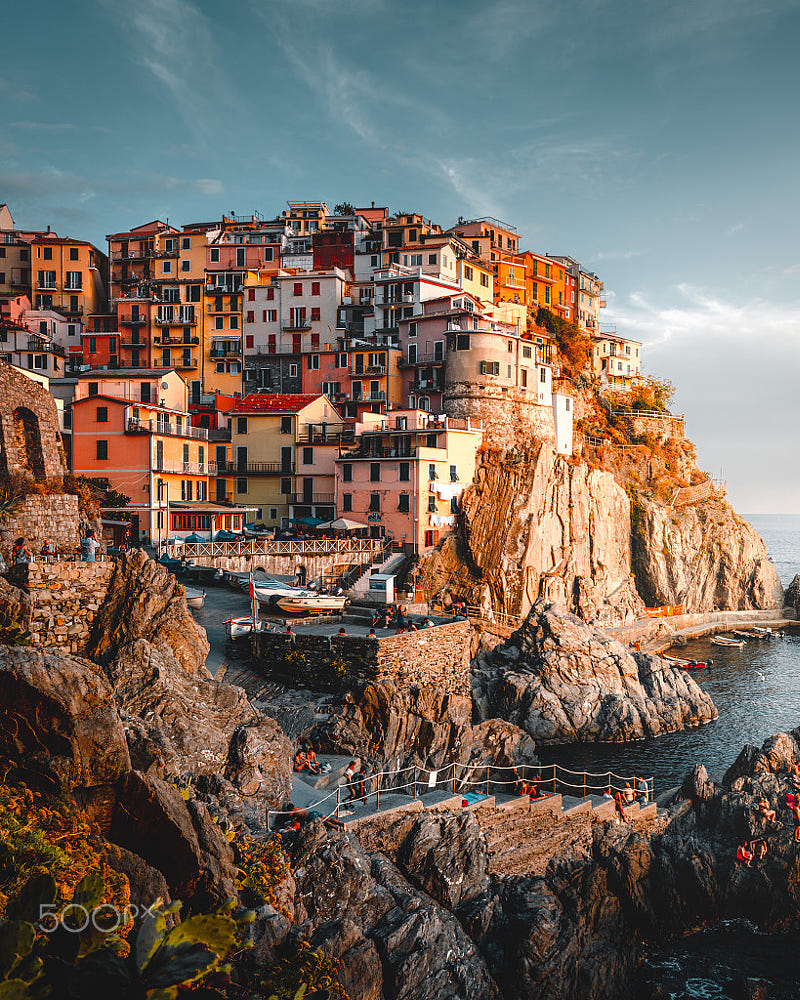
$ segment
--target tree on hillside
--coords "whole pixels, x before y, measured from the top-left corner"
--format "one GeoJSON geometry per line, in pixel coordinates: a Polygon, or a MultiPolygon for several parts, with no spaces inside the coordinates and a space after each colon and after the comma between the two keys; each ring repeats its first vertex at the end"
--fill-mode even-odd
{"type": "Polygon", "coordinates": [[[545,329],[555,338],[562,367],[567,377],[574,378],[587,370],[591,366],[592,348],[592,340],[582,332],[576,324],[571,323],[540,306],[536,315],[536,324],[545,329]]]}
{"type": "Polygon", "coordinates": [[[350,202],[343,202],[334,206],[333,214],[337,216],[346,216],[355,214],[355,208],[350,202]]]}

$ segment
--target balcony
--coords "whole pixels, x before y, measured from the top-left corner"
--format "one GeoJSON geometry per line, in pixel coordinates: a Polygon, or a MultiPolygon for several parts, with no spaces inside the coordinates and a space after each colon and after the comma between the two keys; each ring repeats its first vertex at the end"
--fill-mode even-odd
{"type": "Polygon", "coordinates": [[[136,340],[126,340],[121,338],[119,344],[120,348],[131,349],[142,349],[148,346],[147,342],[136,340]]]}
{"type": "Polygon", "coordinates": [[[184,346],[193,345],[198,346],[200,341],[198,336],[193,336],[187,340],[182,337],[170,337],[172,336],[162,334],[160,337],[154,337],[154,343],[164,345],[184,346]]]}
{"type": "Polygon", "coordinates": [[[281,323],[281,329],[286,332],[298,332],[311,330],[312,326],[311,321],[303,320],[296,320],[296,321],[281,323]]]}
{"type": "Polygon", "coordinates": [[[348,368],[348,375],[359,377],[378,376],[386,375],[387,371],[385,366],[368,366],[361,368],[348,368]]]}
{"type": "Polygon", "coordinates": [[[295,463],[269,462],[244,463],[232,461],[233,462],[217,463],[217,472],[238,475],[277,475],[289,476],[295,473],[295,463]]]}
{"type": "Polygon", "coordinates": [[[317,504],[333,504],[336,495],[332,493],[307,493],[303,493],[289,494],[289,502],[295,504],[302,504],[306,505],[317,504]]]}
{"type": "Polygon", "coordinates": [[[155,472],[159,472],[194,475],[215,475],[217,470],[216,462],[198,463],[171,460],[173,461],[162,460],[160,463],[156,460],[155,472]]]}
{"type": "Polygon", "coordinates": [[[211,347],[210,354],[210,358],[226,358],[233,357],[237,358],[241,356],[241,343],[237,345],[229,345],[223,346],[219,345],[211,347]]]}
{"type": "Polygon", "coordinates": [[[37,338],[29,338],[26,350],[39,353],[49,353],[57,355],[61,357],[66,357],[66,350],[59,345],[54,343],[40,340],[37,338]]]}
{"type": "Polygon", "coordinates": [[[386,399],[386,392],[382,390],[376,393],[365,393],[359,396],[352,395],[349,397],[351,401],[355,403],[362,402],[369,402],[382,401],[386,399]]]}
{"type": "Polygon", "coordinates": [[[131,316],[129,317],[119,317],[118,322],[123,325],[138,326],[144,325],[147,321],[147,317],[143,316],[131,316]]]}
{"type": "Polygon", "coordinates": [[[145,247],[137,250],[115,251],[111,253],[111,261],[126,260],[145,259],[155,257],[155,252],[152,247],[145,247]]]}
{"type": "Polygon", "coordinates": [[[445,357],[429,353],[427,354],[418,354],[415,360],[399,360],[399,367],[412,367],[422,365],[441,365],[445,364],[445,357]]]}
{"type": "MultiPolygon", "coordinates": [[[[165,421],[142,420],[128,419],[126,427],[126,433],[133,434],[155,434],[165,436],[174,436],[199,440],[208,440],[208,430],[204,428],[196,428],[185,424],[179,425],[165,421]]],[[[141,406],[153,405],[142,401],[141,406]]],[[[157,365],[153,367],[165,367],[157,365]]]]}
{"type": "Polygon", "coordinates": [[[433,380],[415,380],[410,387],[410,391],[415,392],[425,391],[428,392],[443,392],[443,385],[433,380]]]}
{"type": "Polygon", "coordinates": [[[189,358],[189,359],[182,358],[173,362],[167,367],[179,369],[195,369],[199,366],[197,360],[189,358]]]}

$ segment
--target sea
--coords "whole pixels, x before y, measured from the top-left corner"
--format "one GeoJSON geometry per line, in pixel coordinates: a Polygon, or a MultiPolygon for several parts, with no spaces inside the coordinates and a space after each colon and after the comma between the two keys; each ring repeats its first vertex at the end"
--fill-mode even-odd
{"type": "MultiPolygon", "coordinates": [[[[691,659],[715,661],[709,669],[692,673],[696,680],[710,693],[719,711],[719,719],[697,729],[627,744],[596,744],[554,748],[539,752],[543,763],[557,762],[571,769],[653,776],[656,795],[678,785],[696,763],[704,764],[712,777],[720,778],[747,742],[759,747],[771,735],[800,727],[800,632],[797,637],[749,643],[742,649],[713,646],[705,639],[694,640],[679,652],[691,659]]],[[[641,995],[683,1000],[731,1000],[763,994],[743,993],[743,983],[750,978],[768,983],[770,1000],[786,1000],[800,996],[800,977],[797,972],[798,935],[764,933],[745,921],[725,921],[680,940],[654,945],[641,972],[641,995]]],[[[784,589],[800,571],[800,515],[744,515],[763,537],[784,589]]]]}

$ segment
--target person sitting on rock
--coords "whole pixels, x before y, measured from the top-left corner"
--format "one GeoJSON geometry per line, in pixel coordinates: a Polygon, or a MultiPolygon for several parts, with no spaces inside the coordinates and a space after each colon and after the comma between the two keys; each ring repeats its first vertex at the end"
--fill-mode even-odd
{"type": "Polygon", "coordinates": [[[317,775],[321,773],[321,766],[317,760],[313,748],[306,751],[298,751],[295,757],[295,771],[302,771],[306,770],[313,774],[317,775]]]}
{"type": "Polygon", "coordinates": [[[12,553],[13,562],[17,565],[25,564],[31,562],[32,554],[25,542],[24,537],[18,537],[15,542],[12,553]]]}
{"type": "Polygon", "coordinates": [[[297,807],[292,803],[288,801],[286,811],[279,819],[280,826],[275,827],[283,832],[300,830],[306,824],[315,820],[322,819],[327,829],[344,830],[344,824],[333,816],[326,817],[316,810],[308,810],[297,807]]]}
{"type": "Polygon", "coordinates": [[[744,864],[745,866],[750,867],[753,859],[753,852],[750,850],[747,841],[745,843],[737,847],[736,856],[737,860],[744,864]]]}
{"type": "Polygon", "coordinates": [[[48,538],[46,538],[41,548],[40,553],[42,560],[46,563],[51,564],[54,562],[54,558],[56,554],[56,548],[53,542],[48,538]]]}
{"type": "Polygon", "coordinates": [[[427,617],[423,620],[421,627],[422,628],[428,628],[433,627],[433,623],[431,619],[427,617]]]}
{"type": "Polygon", "coordinates": [[[616,792],[614,795],[614,800],[617,814],[624,822],[626,819],[624,798],[622,792],[616,792]]]}
{"type": "Polygon", "coordinates": [[[374,628],[371,627],[367,635],[368,638],[377,638],[374,628]]]}
{"type": "Polygon", "coordinates": [[[537,785],[540,779],[535,777],[529,781],[519,774],[518,769],[514,766],[513,773],[515,779],[513,787],[517,795],[522,796],[528,796],[531,798],[537,798],[538,794],[537,785]]]}
{"type": "Polygon", "coordinates": [[[635,796],[632,788],[629,782],[626,782],[625,787],[622,793],[623,798],[626,805],[632,805],[635,800],[635,796]]]}
{"type": "Polygon", "coordinates": [[[637,795],[640,805],[645,806],[649,800],[649,788],[646,779],[641,776],[635,781],[637,795]]]}
{"type": "Polygon", "coordinates": [[[355,771],[352,775],[352,779],[349,784],[349,795],[347,801],[354,801],[358,799],[365,803],[366,799],[365,782],[366,777],[366,773],[363,768],[355,771]]]}
{"type": "Polygon", "coordinates": [[[346,637],[347,634],[345,629],[342,625],[339,630],[338,632],[338,636],[341,637],[346,637]]]}
{"type": "Polygon", "coordinates": [[[611,787],[610,786],[604,791],[603,796],[604,798],[613,799],[614,797],[611,787]]]}
{"type": "Polygon", "coordinates": [[[767,852],[767,843],[763,838],[756,841],[750,841],[750,849],[755,857],[756,855],[758,860],[763,860],[767,852]]]}
{"type": "Polygon", "coordinates": [[[774,822],[776,817],[776,813],[774,809],[770,808],[769,802],[763,794],[759,798],[757,805],[758,813],[765,818],[769,822],[774,822]]]}

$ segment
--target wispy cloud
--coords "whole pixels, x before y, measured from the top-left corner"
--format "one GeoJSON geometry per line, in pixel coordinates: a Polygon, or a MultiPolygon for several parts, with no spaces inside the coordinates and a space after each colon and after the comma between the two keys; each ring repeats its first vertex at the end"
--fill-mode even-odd
{"type": "Polygon", "coordinates": [[[207,143],[204,127],[210,108],[214,106],[221,115],[228,114],[236,108],[237,96],[229,78],[222,68],[227,62],[216,41],[214,27],[197,5],[189,0],[141,0],[128,4],[118,4],[110,0],[100,0],[112,16],[119,19],[126,34],[135,62],[146,69],[164,89],[197,145],[204,147],[207,143]]]}
{"type": "Polygon", "coordinates": [[[8,127],[31,131],[54,132],[73,132],[92,131],[106,134],[110,134],[111,130],[107,127],[96,125],[80,125],[70,122],[43,122],[28,120],[10,122],[8,127]]]}
{"type": "Polygon", "coordinates": [[[627,260],[641,256],[646,252],[639,250],[627,250],[625,251],[605,251],[595,253],[589,257],[589,262],[595,262],[613,260],[627,260]]]}
{"type": "Polygon", "coordinates": [[[222,194],[223,190],[223,183],[220,179],[203,178],[195,181],[194,186],[202,195],[215,195],[222,194]]]}
{"type": "Polygon", "coordinates": [[[23,102],[29,102],[37,99],[36,93],[23,87],[20,87],[5,78],[0,77],[0,93],[4,100],[23,102]]]}
{"type": "Polygon", "coordinates": [[[725,235],[728,237],[734,236],[745,229],[745,225],[742,221],[732,225],[725,230],[725,235]]]}

